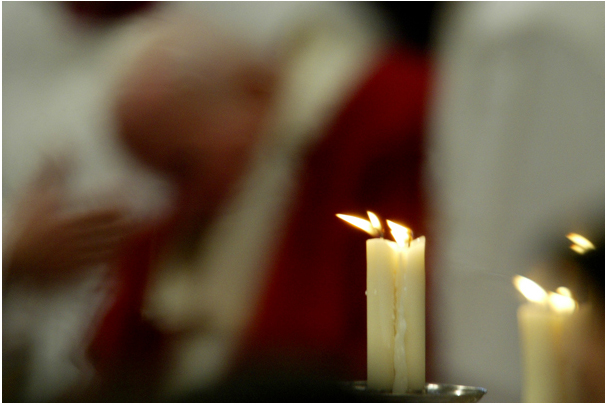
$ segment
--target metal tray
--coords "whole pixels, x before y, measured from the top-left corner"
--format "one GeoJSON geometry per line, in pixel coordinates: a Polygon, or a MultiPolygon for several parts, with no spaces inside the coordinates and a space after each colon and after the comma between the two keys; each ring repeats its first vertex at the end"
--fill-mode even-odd
{"type": "Polygon", "coordinates": [[[362,398],[371,402],[428,402],[432,403],[451,402],[455,403],[478,402],[488,390],[483,388],[459,385],[431,383],[426,384],[424,391],[420,392],[412,392],[404,394],[394,394],[387,392],[368,390],[366,385],[366,381],[355,381],[350,383],[350,387],[355,393],[360,394],[362,398]]]}

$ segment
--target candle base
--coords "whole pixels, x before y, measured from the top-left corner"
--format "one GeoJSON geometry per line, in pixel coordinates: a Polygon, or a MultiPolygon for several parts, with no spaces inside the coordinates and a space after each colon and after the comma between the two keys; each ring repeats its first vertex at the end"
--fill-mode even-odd
{"type": "Polygon", "coordinates": [[[371,390],[367,389],[366,381],[356,381],[347,383],[350,389],[361,397],[366,402],[425,402],[432,403],[451,402],[455,403],[478,402],[484,395],[488,391],[484,388],[447,384],[427,383],[423,391],[408,392],[404,394],[392,394],[392,392],[371,390]]]}

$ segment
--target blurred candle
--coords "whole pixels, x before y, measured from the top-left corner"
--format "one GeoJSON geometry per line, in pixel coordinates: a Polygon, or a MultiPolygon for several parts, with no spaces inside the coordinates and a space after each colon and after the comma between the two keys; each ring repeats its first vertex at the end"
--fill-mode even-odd
{"type": "MultiPolygon", "coordinates": [[[[601,350],[596,350],[596,341],[593,341],[593,330],[600,330],[596,324],[596,314],[593,314],[592,308],[588,303],[579,305],[576,311],[566,319],[563,325],[563,333],[561,347],[565,372],[565,402],[599,402],[595,396],[599,390],[592,386],[594,381],[604,381],[604,345],[601,350]],[[597,368],[602,369],[602,376],[593,369],[591,364],[600,364],[601,360],[603,364],[597,368]]],[[[604,393],[598,396],[604,401],[604,393]]],[[[604,330],[598,333],[604,334],[604,330]]]]}
{"type": "Polygon", "coordinates": [[[546,291],[531,280],[521,276],[515,276],[513,282],[518,290],[527,298],[528,302],[520,306],[517,313],[522,357],[523,374],[522,397],[523,402],[563,402],[566,397],[565,373],[561,351],[561,344],[564,321],[575,311],[576,303],[571,297],[546,291]]]}

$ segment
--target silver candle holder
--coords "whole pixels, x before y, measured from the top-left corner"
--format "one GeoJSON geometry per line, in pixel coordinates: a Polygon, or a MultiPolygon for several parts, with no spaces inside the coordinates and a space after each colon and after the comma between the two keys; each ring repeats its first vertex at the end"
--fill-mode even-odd
{"type": "Polygon", "coordinates": [[[395,394],[385,391],[369,390],[365,381],[355,381],[350,383],[350,389],[360,396],[364,400],[368,400],[368,402],[411,402],[444,403],[448,402],[455,403],[470,403],[477,402],[484,396],[487,391],[485,388],[449,384],[427,383],[423,391],[415,392],[410,392],[403,394],[395,394]]]}

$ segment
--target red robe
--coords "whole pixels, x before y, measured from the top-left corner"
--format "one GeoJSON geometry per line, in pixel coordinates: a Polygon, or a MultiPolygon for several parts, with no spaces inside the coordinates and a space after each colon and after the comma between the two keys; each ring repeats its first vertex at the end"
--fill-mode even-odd
{"type": "MultiPolygon", "coordinates": [[[[281,241],[256,313],[243,339],[235,370],[252,369],[261,366],[294,367],[346,379],[359,380],[366,378],[366,276],[365,241],[368,236],[337,218],[337,213],[365,216],[367,210],[411,228],[418,235],[426,234],[424,194],[422,176],[425,149],[423,136],[429,90],[429,64],[426,56],[396,47],[388,52],[345,105],[319,142],[310,149],[300,174],[295,202],[290,208],[285,236],[281,241]]],[[[144,278],[170,233],[156,228],[130,246],[121,262],[122,290],[95,337],[91,349],[99,369],[112,375],[117,359],[129,358],[140,351],[140,356],[151,358],[152,343],[146,348],[141,335],[153,343],[155,334],[141,322],[140,310],[142,293],[144,278]]]]}

